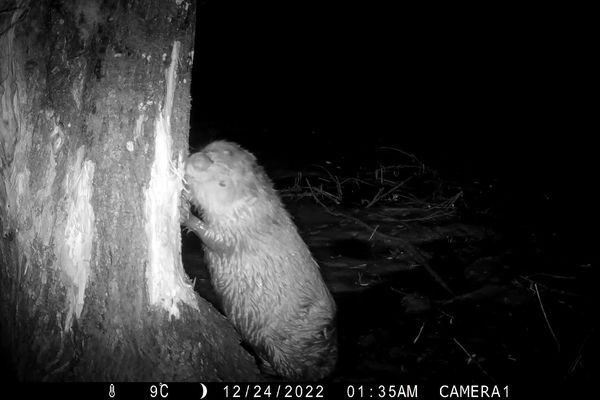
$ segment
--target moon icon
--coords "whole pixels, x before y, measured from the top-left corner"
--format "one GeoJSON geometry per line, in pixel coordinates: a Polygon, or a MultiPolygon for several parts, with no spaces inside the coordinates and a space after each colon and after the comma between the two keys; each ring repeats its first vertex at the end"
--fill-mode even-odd
{"type": "Polygon", "coordinates": [[[200,398],[200,399],[204,399],[206,397],[207,393],[207,387],[202,383],[200,383],[200,384],[202,388],[202,394],[200,398]]]}

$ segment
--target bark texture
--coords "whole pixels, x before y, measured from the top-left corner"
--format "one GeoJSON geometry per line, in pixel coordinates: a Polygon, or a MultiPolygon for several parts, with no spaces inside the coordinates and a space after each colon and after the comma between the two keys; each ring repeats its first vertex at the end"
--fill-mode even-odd
{"type": "Polygon", "coordinates": [[[228,321],[194,293],[181,265],[177,203],[182,158],[187,152],[195,7],[193,1],[141,1],[11,1],[0,8],[0,323],[3,346],[8,349],[19,380],[242,380],[259,378],[253,359],[239,346],[239,339],[228,321]]]}

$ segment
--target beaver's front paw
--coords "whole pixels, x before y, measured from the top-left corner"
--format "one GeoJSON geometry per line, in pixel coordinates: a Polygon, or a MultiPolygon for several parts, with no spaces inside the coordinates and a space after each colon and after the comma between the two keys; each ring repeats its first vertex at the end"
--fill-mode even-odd
{"type": "Polygon", "coordinates": [[[189,218],[191,214],[190,209],[190,202],[184,189],[181,194],[179,206],[180,217],[179,222],[180,220],[180,225],[185,225],[189,218]]]}

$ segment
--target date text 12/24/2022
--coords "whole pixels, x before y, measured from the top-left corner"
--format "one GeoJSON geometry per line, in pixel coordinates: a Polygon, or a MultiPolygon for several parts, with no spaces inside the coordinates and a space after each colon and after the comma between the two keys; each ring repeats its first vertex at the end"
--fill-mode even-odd
{"type": "Polygon", "coordinates": [[[510,389],[508,385],[436,385],[419,388],[423,385],[381,384],[333,385],[329,384],[237,384],[222,386],[224,398],[303,398],[308,399],[313,398],[317,399],[338,398],[356,399],[399,398],[417,398],[427,394],[439,396],[439,398],[510,398],[510,389]]]}

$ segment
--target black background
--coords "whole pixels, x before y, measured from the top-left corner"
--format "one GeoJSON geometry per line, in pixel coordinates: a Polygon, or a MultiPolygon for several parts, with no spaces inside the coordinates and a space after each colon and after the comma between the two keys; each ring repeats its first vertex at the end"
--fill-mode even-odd
{"type": "Polygon", "coordinates": [[[574,240],[595,247],[591,235],[596,217],[596,147],[593,140],[598,129],[593,117],[595,92],[590,73],[592,67],[591,25],[586,21],[587,11],[544,6],[536,8],[468,7],[429,5],[419,6],[369,2],[247,2],[207,1],[198,3],[192,96],[191,149],[195,150],[217,137],[237,141],[256,154],[263,164],[282,159],[290,168],[326,160],[353,162],[354,166],[379,158],[378,146],[393,146],[412,153],[447,178],[465,182],[499,182],[515,215],[530,213],[531,208],[545,207],[540,219],[553,223],[574,240]]]}
{"type": "Polygon", "coordinates": [[[590,99],[593,94],[585,74],[590,65],[591,54],[585,43],[588,37],[586,24],[562,10],[419,8],[383,7],[366,2],[340,4],[247,2],[243,4],[210,1],[199,3],[193,87],[192,146],[214,138],[205,128],[216,128],[218,136],[239,141],[254,151],[269,150],[264,156],[278,158],[278,151],[303,159],[310,148],[312,154],[333,155],[382,144],[399,146],[447,169],[465,166],[526,179],[539,178],[554,183],[554,175],[567,168],[584,166],[593,130],[584,121],[591,110],[590,99]]]}

